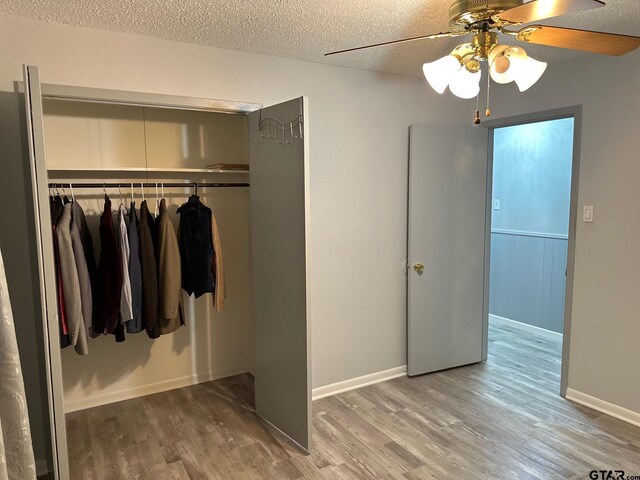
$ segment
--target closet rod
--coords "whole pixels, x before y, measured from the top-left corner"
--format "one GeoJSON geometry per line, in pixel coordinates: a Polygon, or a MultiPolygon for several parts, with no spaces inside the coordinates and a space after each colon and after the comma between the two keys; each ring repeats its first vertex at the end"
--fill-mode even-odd
{"type": "MultiPolygon", "coordinates": [[[[244,187],[250,187],[249,183],[206,183],[197,182],[179,183],[175,182],[171,183],[163,182],[150,182],[146,183],[140,182],[133,182],[134,188],[140,188],[141,184],[145,188],[153,188],[157,186],[163,186],[166,188],[198,188],[202,187],[207,188],[221,188],[244,187]]],[[[112,183],[49,183],[49,188],[77,188],[86,189],[121,188],[131,188],[132,182],[112,183]]]]}

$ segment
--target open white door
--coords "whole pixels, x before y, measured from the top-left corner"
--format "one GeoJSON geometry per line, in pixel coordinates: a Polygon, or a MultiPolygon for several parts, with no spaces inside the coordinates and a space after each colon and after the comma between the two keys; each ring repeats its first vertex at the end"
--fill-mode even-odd
{"type": "Polygon", "coordinates": [[[253,262],[253,281],[255,402],[257,413],[305,449],[309,451],[311,440],[311,382],[307,287],[309,176],[308,163],[308,111],[306,98],[300,98],[251,113],[249,119],[249,137],[253,262]]]}
{"type": "Polygon", "coordinates": [[[485,313],[485,259],[487,180],[488,163],[487,144],[488,133],[485,128],[414,125],[410,127],[410,153],[408,239],[408,375],[413,376],[482,361],[483,351],[483,317],[485,313]]]}
{"type": "Polygon", "coordinates": [[[38,70],[36,66],[24,66],[24,88],[33,198],[34,207],[42,316],[43,320],[45,357],[48,397],[55,479],[65,480],[69,478],[64,407],[64,394],[62,390],[62,370],[59,343],[59,337],[52,233],[48,194],[48,180],[45,157],[42,100],[38,70]]]}

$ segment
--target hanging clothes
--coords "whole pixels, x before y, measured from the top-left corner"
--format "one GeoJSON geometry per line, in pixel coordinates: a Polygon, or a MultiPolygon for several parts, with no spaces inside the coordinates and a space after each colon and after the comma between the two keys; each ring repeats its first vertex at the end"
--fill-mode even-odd
{"type": "Polygon", "coordinates": [[[140,259],[142,278],[142,315],[143,321],[148,337],[154,339],[160,337],[160,331],[158,323],[158,288],[157,271],[153,233],[155,229],[154,222],[148,208],[147,201],[143,199],[140,209],[140,218],[138,229],[140,252],[140,259]]]}
{"type": "Polygon", "coordinates": [[[215,283],[215,288],[213,301],[214,303],[214,309],[219,312],[223,310],[226,296],[226,286],[224,268],[222,249],[221,241],[217,221],[215,215],[212,210],[212,230],[214,249],[214,261],[211,267],[214,269],[215,283]]]}
{"type": "Polygon", "coordinates": [[[202,203],[198,196],[194,195],[177,210],[180,216],[179,229],[179,244],[181,259],[182,281],[182,287],[189,295],[195,294],[196,299],[205,293],[214,292],[215,286],[215,278],[212,272],[212,267],[214,258],[212,232],[212,211],[202,203]]]}
{"type": "Polygon", "coordinates": [[[35,464],[24,383],[13,318],[3,260],[0,253],[0,430],[0,480],[34,480],[37,474],[35,464]]]}
{"type": "Polygon", "coordinates": [[[84,212],[78,202],[72,202],[72,220],[74,225],[78,228],[88,272],[90,280],[92,299],[92,311],[91,322],[87,332],[90,337],[95,338],[103,332],[94,332],[93,325],[97,315],[99,282],[98,282],[96,261],[95,259],[92,236],[87,224],[84,212]]]}
{"type": "Polygon", "coordinates": [[[158,316],[160,335],[172,333],[184,324],[181,302],[182,295],[181,276],[181,263],[180,252],[174,227],[169,215],[164,197],[160,202],[159,215],[156,221],[157,227],[157,246],[158,288],[159,299],[158,306],[158,316]]]}
{"type": "Polygon", "coordinates": [[[64,206],[63,211],[56,228],[60,264],[60,268],[70,340],[75,349],[78,354],[84,355],[88,354],[87,334],[83,316],[82,301],[77,267],[73,249],[73,244],[71,236],[71,225],[72,221],[71,208],[71,203],[64,206]]]}
{"type": "MultiPolygon", "coordinates": [[[[70,233],[74,259],[78,276],[82,309],[84,335],[88,338],[92,327],[93,305],[93,295],[90,276],[86,260],[79,227],[73,213],[77,211],[76,206],[77,202],[74,201],[71,205],[65,206],[65,209],[69,208],[71,213],[71,220],[70,233]]],[[[88,354],[88,347],[86,352],[88,354]]]]}
{"type": "Polygon", "coordinates": [[[63,209],[63,204],[60,196],[51,197],[50,201],[52,228],[52,234],[54,254],[54,261],[57,299],[59,326],[59,336],[61,348],[65,348],[71,345],[68,333],[68,327],[62,280],[61,274],[59,252],[56,229],[60,217],[63,209]]]}
{"type": "Polygon", "coordinates": [[[126,217],[127,211],[125,206],[121,204],[118,211],[118,238],[121,255],[121,262],[123,277],[120,306],[120,323],[125,324],[133,319],[131,285],[129,273],[130,250],[128,236],[128,231],[126,223],[126,217]]]}
{"type": "Polygon", "coordinates": [[[214,282],[215,286],[213,294],[213,304],[215,311],[219,312],[223,309],[226,295],[226,289],[223,258],[221,240],[215,213],[211,209],[211,218],[212,234],[211,236],[213,244],[213,260],[211,266],[211,271],[214,278],[214,282]]]}
{"type": "Polygon", "coordinates": [[[124,341],[124,327],[118,324],[123,277],[121,258],[121,254],[116,237],[111,209],[111,200],[105,195],[104,211],[100,218],[100,228],[101,248],[98,268],[99,284],[99,304],[96,323],[93,328],[98,332],[116,335],[116,342],[124,341]]]}
{"type": "Polygon", "coordinates": [[[138,231],[138,220],[135,208],[135,202],[131,202],[129,212],[128,233],[129,249],[130,251],[128,267],[131,292],[132,320],[126,323],[127,333],[136,333],[141,332],[144,328],[142,320],[142,277],[140,259],[140,253],[138,231]]]}

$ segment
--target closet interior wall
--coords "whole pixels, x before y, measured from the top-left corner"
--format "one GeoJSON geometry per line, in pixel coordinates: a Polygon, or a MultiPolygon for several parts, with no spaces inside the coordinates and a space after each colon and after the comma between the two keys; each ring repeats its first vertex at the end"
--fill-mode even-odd
{"type": "MultiPolygon", "coordinates": [[[[214,210],[221,232],[227,291],[226,303],[223,312],[214,312],[210,293],[196,299],[183,293],[186,326],[152,341],[145,333],[127,334],[125,343],[116,343],[113,336],[103,336],[89,341],[89,355],[80,357],[71,347],[62,350],[65,408],[67,412],[168,390],[253,370],[253,334],[251,296],[251,225],[249,188],[200,188],[198,194],[204,203],[214,210]]],[[[138,209],[142,200],[141,182],[158,182],[158,195],[162,193],[162,182],[248,182],[248,174],[199,172],[211,163],[248,164],[248,125],[247,116],[206,112],[67,101],[49,99],[44,101],[44,119],[47,166],[50,182],[113,182],[134,183],[134,198],[138,209]]],[[[96,255],[100,252],[98,226],[104,203],[104,192],[100,189],[75,188],[73,193],[85,212],[92,233],[96,255]]],[[[193,192],[193,186],[163,189],[176,231],[178,219],[176,210],[193,192]]],[[[128,188],[107,189],[114,213],[122,200],[129,207],[132,190],[128,188]]],[[[146,188],[144,194],[152,214],[155,210],[156,188],[146,188]]]]}

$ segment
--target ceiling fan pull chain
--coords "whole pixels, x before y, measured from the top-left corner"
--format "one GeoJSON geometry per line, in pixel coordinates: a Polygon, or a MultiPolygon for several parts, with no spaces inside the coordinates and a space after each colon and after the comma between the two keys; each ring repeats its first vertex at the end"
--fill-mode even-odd
{"type": "Polygon", "coordinates": [[[474,123],[475,125],[479,125],[481,123],[479,111],[479,91],[478,94],[476,96],[476,108],[474,116],[474,123]]]}

